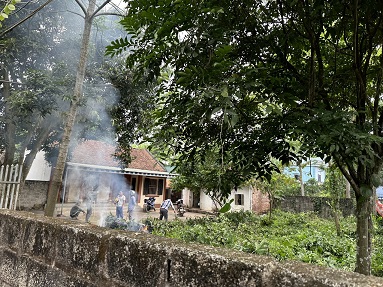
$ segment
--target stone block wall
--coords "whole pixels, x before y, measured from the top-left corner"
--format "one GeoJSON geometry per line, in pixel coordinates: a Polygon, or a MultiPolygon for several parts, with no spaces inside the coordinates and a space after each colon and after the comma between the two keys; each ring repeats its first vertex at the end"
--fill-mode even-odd
{"type": "Polygon", "coordinates": [[[0,210],[0,286],[11,287],[21,286],[32,287],[54,287],[59,286],[88,287],[105,286],[112,287],[133,286],[137,287],[158,286],[250,286],[255,287],[334,286],[359,286],[383,286],[383,278],[368,276],[296,262],[279,262],[269,257],[261,256],[195,244],[187,244],[176,240],[164,238],[144,233],[113,230],[59,218],[50,218],[23,211],[0,210]]]}
{"type": "Polygon", "coordinates": [[[19,201],[17,204],[17,209],[26,210],[32,210],[30,209],[39,210],[43,210],[47,200],[47,194],[49,182],[43,181],[25,181],[23,188],[19,192],[19,201]]]}
{"type": "MultiPolygon", "coordinates": [[[[275,207],[280,209],[284,211],[297,213],[302,212],[308,212],[312,211],[317,212],[319,216],[324,218],[328,218],[332,217],[332,211],[330,207],[331,200],[330,198],[320,197],[294,196],[286,196],[285,198],[279,199],[275,201],[275,207]]],[[[355,210],[355,200],[345,198],[341,198],[339,204],[339,208],[341,211],[343,216],[349,216],[354,214],[355,210]]]]}

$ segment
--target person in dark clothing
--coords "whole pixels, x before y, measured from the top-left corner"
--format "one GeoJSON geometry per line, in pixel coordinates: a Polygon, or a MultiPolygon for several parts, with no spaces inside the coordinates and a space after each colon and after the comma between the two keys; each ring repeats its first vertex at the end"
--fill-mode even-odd
{"type": "Polygon", "coordinates": [[[78,216],[81,212],[85,214],[85,211],[84,210],[80,208],[80,202],[76,202],[76,204],[71,208],[70,213],[70,217],[73,219],[78,219],[78,216]]]}

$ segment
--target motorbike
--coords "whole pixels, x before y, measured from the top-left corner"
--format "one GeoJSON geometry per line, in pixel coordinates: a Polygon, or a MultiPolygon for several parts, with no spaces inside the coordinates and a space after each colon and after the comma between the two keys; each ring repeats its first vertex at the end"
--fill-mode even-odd
{"type": "Polygon", "coordinates": [[[154,197],[150,197],[146,199],[145,197],[144,202],[143,208],[144,212],[149,212],[151,210],[155,211],[156,210],[155,207],[155,199],[154,197]]]}
{"type": "Polygon", "coordinates": [[[176,202],[177,208],[177,216],[181,216],[182,217],[186,211],[183,204],[183,200],[182,199],[178,199],[176,202]]]}

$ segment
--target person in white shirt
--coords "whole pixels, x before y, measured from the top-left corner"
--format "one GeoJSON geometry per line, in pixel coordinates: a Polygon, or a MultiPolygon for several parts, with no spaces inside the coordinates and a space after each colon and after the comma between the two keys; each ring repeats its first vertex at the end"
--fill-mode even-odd
{"type": "Polygon", "coordinates": [[[120,191],[119,194],[115,200],[116,208],[116,217],[122,219],[123,217],[123,207],[125,203],[126,199],[122,191],[120,191]]]}
{"type": "Polygon", "coordinates": [[[168,211],[169,207],[173,207],[172,208],[175,214],[176,212],[176,211],[173,204],[170,199],[167,199],[163,201],[160,207],[160,218],[158,219],[162,220],[162,218],[165,218],[165,221],[168,221],[168,211]]]}

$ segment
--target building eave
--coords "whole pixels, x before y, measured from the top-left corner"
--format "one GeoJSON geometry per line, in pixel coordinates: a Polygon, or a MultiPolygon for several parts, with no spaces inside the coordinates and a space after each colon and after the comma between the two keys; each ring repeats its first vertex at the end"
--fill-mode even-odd
{"type": "Polygon", "coordinates": [[[88,171],[99,172],[105,172],[119,174],[139,175],[146,176],[152,176],[159,177],[172,178],[176,176],[177,176],[177,174],[166,172],[165,172],[146,170],[127,168],[122,168],[106,166],[96,165],[84,164],[69,162],[66,163],[68,169],[84,170],[88,171]]]}

